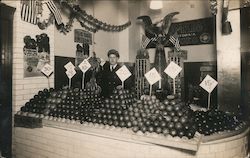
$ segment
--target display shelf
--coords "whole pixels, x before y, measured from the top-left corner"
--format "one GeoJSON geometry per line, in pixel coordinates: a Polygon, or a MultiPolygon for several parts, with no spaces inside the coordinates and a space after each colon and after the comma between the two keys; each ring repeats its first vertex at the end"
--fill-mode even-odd
{"type": "Polygon", "coordinates": [[[43,126],[58,128],[87,134],[92,135],[108,138],[124,141],[126,141],[143,144],[152,144],[169,147],[188,150],[195,151],[197,151],[202,137],[201,135],[197,135],[192,139],[175,137],[169,136],[171,135],[165,136],[154,133],[146,133],[144,134],[141,132],[134,133],[131,129],[115,127],[113,126],[109,126],[99,125],[91,123],[86,123],[80,124],[80,122],[77,122],[73,124],[69,123],[43,119],[43,126]]]}
{"type": "Polygon", "coordinates": [[[228,131],[212,134],[214,135],[206,136],[202,137],[201,142],[204,143],[214,142],[214,141],[218,142],[225,141],[225,139],[228,139],[228,141],[234,139],[238,139],[236,138],[241,137],[247,135],[249,131],[249,127],[244,127],[246,128],[241,128],[237,130],[233,131],[228,131]]]}

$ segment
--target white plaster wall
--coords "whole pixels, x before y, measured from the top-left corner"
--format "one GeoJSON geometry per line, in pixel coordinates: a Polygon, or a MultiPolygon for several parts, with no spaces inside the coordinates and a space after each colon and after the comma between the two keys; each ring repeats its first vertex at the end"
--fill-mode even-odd
{"type": "MultiPolygon", "coordinates": [[[[74,29],[82,29],[82,28],[79,22],[75,19],[74,18],[73,28],[72,26],[72,31],[68,32],[66,35],[62,33],[60,33],[55,27],[54,35],[55,33],[55,56],[73,57],[75,57],[76,47],[77,43],[74,42],[74,29]]],[[[82,9],[86,10],[87,13],[93,15],[93,4],[91,1],[87,0],[88,1],[81,1],[81,5],[82,9]]],[[[63,22],[66,24],[68,21],[68,16],[64,14],[62,14],[63,22]]]]}
{"type": "MultiPolygon", "coordinates": [[[[119,33],[115,32],[110,32],[98,31],[94,36],[96,45],[95,43],[94,49],[97,54],[97,56],[103,58],[103,59],[107,59],[107,54],[108,50],[113,49],[119,50],[119,33]]],[[[118,19],[119,17],[118,10],[118,6],[119,2],[115,1],[105,0],[101,0],[103,1],[94,1],[94,16],[100,20],[101,20],[112,25],[115,25],[119,23],[118,19]]],[[[122,56],[121,59],[123,58],[122,56]]]]}

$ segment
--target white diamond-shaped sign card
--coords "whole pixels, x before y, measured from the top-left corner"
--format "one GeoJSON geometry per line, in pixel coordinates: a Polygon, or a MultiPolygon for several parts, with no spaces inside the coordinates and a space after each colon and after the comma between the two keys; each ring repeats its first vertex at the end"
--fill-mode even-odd
{"type": "Polygon", "coordinates": [[[100,65],[103,66],[106,62],[104,59],[100,58],[101,62],[100,65]]]}
{"type": "Polygon", "coordinates": [[[66,70],[75,69],[75,66],[71,63],[73,62],[69,62],[65,65],[64,66],[64,67],[66,70]]]}
{"type": "Polygon", "coordinates": [[[132,75],[131,73],[125,65],[124,64],[121,68],[116,71],[117,76],[119,77],[122,82],[123,82],[132,75]]]}
{"type": "Polygon", "coordinates": [[[145,76],[148,81],[150,85],[152,85],[160,80],[161,80],[161,76],[160,75],[154,67],[153,69],[152,69],[145,74],[145,76]]]}
{"type": "Polygon", "coordinates": [[[176,78],[177,75],[181,72],[182,68],[174,62],[173,61],[171,62],[170,63],[164,71],[164,72],[172,78],[174,78],[172,79],[176,78]]]}
{"type": "Polygon", "coordinates": [[[88,60],[84,59],[86,60],[84,60],[80,63],[78,67],[79,67],[82,72],[85,73],[91,66],[91,65],[88,60]]]}
{"type": "Polygon", "coordinates": [[[46,63],[41,70],[41,72],[47,76],[48,78],[53,72],[54,71],[52,66],[47,63],[46,63]]]}
{"type": "Polygon", "coordinates": [[[70,80],[76,73],[77,72],[73,69],[68,69],[66,72],[66,74],[70,80]]]}
{"type": "Polygon", "coordinates": [[[209,93],[211,93],[217,85],[219,83],[209,75],[207,75],[200,84],[201,87],[209,93]]]}

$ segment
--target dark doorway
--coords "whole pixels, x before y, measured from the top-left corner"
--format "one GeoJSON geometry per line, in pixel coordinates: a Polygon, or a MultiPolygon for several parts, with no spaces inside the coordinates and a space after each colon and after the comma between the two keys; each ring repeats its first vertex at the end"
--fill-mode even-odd
{"type": "Polygon", "coordinates": [[[7,6],[3,4],[0,1],[0,150],[2,154],[3,157],[7,157],[7,158],[11,157],[11,149],[12,129],[12,48],[12,38],[13,34],[12,32],[13,14],[15,9],[7,6]]]}
{"type": "MultiPolygon", "coordinates": [[[[216,80],[217,80],[217,69],[216,62],[185,62],[184,65],[184,79],[185,101],[189,103],[193,103],[196,104],[201,107],[206,108],[207,108],[208,100],[208,93],[203,89],[199,86],[202,81],[206,76],[206,75],[210,75],[212,77],[216,80]]],[[[215,88],[211,95],[211,104],[210,108],[217,108],[217,88],[215,88]]]]}

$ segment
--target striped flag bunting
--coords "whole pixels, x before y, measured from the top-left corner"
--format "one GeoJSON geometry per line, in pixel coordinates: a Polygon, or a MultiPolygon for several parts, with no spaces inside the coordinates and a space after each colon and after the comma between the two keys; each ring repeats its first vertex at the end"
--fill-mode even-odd
{"type": "Polygon", "coordinates": [[[173,44],[177,51],[180,51],[180,45],[177,32],[175,32],[172,36],[171,34],[169,41],[173,44]]]}
{"type": "Polygon", "coordinates": [[[49,0],[45,2],[47,5],[49,9],[53,14],[58,25],[62,24],[62,19],[60,10],[59,10],[52,0],[49,0]]]}
{"type": "Polygon", "coordinates": [[[145,49],[148,45],[150,43],[151,39],[150,39],[146,36],[143,34],[142,37],[142,48],[144,48],[145,49]]]}
{"type": "Polygon", "coordinates": [[[36,3],[38,2],[35,0],[22,0],[21,3],[21,18],[22,20],[30,23],[36,25],[37,23],[37,13],[38,7],[36,3]]]}

